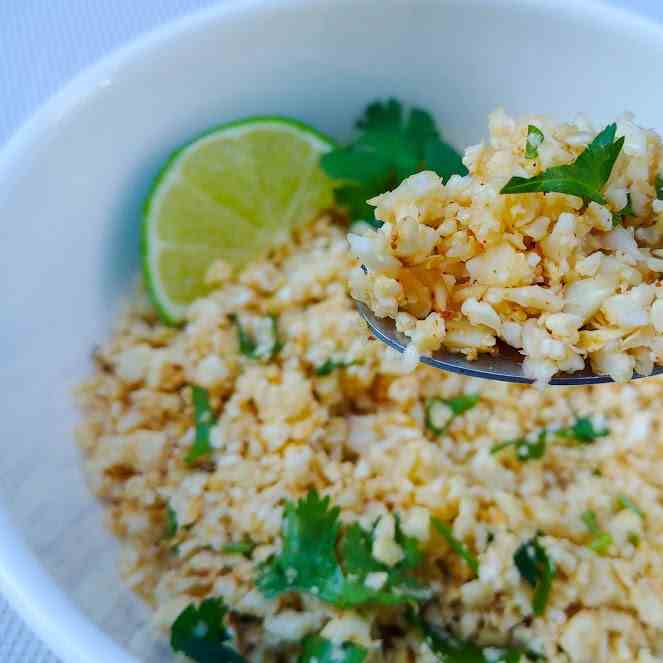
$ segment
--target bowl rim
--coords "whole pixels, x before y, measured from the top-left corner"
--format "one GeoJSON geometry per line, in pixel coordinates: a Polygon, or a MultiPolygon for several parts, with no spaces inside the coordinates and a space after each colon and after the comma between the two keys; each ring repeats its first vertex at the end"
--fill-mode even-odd
{"type": "MultiPolygon", "coordinates": [[[[98,626],[87,618],[48,574],[27,544],[12,525],[10,515],[0,502],[0,592],[33,632],[65,663],[138,663],[138,659],[114,641],[98,626]]],[[[355,0],[227,0],[221,4],[203,8],[172,20],[135,37],[84,69],[43,102],[12,134],[0,151],[0,179],[11,173],[13,163],[54,126],[59,119],[76,108],[82,101],[110,84],[113,74],[125,65],[174,38],[196,30],[210,20],[230,21],[272,10],[351,3],[355,0]]],[[[534,9],[544,12],[563,12],[582,21],[598,21],[607,27],[632,32],[641,39],[663,41],[663,24],[625,8],[595,0],[579,3],[575,0],[508,0],[508,4],[503,0],[445,0],[448,4],[499,7],[502,11],[518,7],[534,9]]],[[[406,3],[412,0],[393,0],[406,3]]]]}

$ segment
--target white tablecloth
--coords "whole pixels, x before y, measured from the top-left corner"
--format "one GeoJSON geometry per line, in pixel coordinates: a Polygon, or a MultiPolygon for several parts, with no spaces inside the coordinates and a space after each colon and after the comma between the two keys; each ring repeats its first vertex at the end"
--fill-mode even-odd
{"type": "MultiPolygon", "coordinates": [[[[209,0],[0,0],[0,145],[4,143],[14,130],[49,96],[78,72],[115,48],[163,22],[212,4],[209,0]]],[[[56,659],[22,622],[0,595],[0,663],[58,663],[56,659]]],[[[642,13],[663,23],[663,2],[659,0],[610,0],[615,3],[642,13]]]]}

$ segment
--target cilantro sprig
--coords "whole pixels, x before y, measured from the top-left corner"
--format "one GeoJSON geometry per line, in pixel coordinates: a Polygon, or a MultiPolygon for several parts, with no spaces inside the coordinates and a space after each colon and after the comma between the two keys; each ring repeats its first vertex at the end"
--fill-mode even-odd
{"type": "Polygon", "coordinates": [[[393,98],[384,102],[378,101],[371,103],[356,124],[358,135],[350,145],[332,150],[321,157],[321,167],[332,179],[336,180],[335,197],[338,205],[347,209],[352,221],[364,220],[378,227],[382,224],[374,219],[373,210],[365,201],[379,194],[394,188],[403,179],[423,169],[434,170],[445,182],[454,174],[468,174],[460,155],[447,143],[443,141],[431,114],[415,107],[408,113],[404,112],[402,104],[393,98]]]}
{"type": "Polygon", "coordinates": [[[663,176],[659,174],[655,179],[655,184],[656,198],[659,200],[663,200],[663,176]]]}
{"type": "Polygon", "coordinates": [[[480,402],[480,394],[463,394],[447,399],[436,397],[428,400],[425,407],[425,425],[428,430],[436,436],[440,436],[446,432],[454,419],[459,416],[475,407],[480,402]],[[446,406],[450,411],[450,417],[444,425],[440,427],[435,424],[433,409],[441,405],[446,406]]]}
{"type": "Polygon", "coordinates": [[[257,544],[248,536],[240,542],[226,544],[222,546],[221,551],[226,554],[240,554],[246,557],[250,557],[257,544]]]}
{"type": "Polygon", "coordinates": [[[643,510],[639,508],[635,502],[625,494],[619,494],[616,499],[616,504],[618,508],[623,509],[627,509],[639,516],[642,520],[646,520],[646,515],[643,510]]]}
{"type": "Polygon", "coordinates": [[[199,607],[192,603],[183,610],[172,625],[170,639],[171,646],[174,652],[181,652],[197,663],[248,663],[237,651],[227,644],[231,636],[225,627],[224,622],[227,610],[221,598],[210,598],[201,602],[199,607]]]}
{"type": "Polygon", "coordinates": [[[431,522],[437,531],[447,542],[450,548],[464,560],[477,576],[479,572],[479,563],[477,559],[462,542],[457,539],[453,534],[451,527],[436,517],[432,517],[431,522]]]}
{"type": "Polygon", "coordinates": [[[211,408],[208,391],[201,387],[193,385],[192,390],[192,398],[194,407],[195,435],[194,441],[187,453],[184,460],[189,464],[193,464],[201,458],[208,455],[212,450],[210,439],[210,433],[211,429],[214,424],[214,416],[211,408]]]}
{"type": "Polygon", "coordinates": [[[367,655],[367,650],[353,643],[347,642],[341,645],[337,645],[318,635],[306,637],[302,643],[302,651],[298,659],[297,663],[362,663],[367,655]]]}
{"type": "Polygon", "coordinates": [[[534,159],[538,157],[538,149],[544,140],[544,134],[539,128],[534,125],[528,125],[528,130],[525,148],[525,158],[530,159],[534,159]]]}
{"type": "Polygon", "coordinates": [[[175,537],[177,533],[178,529],[178,522],[176,513],[169,502],[166,507],[166,521],[164,529],[164,539],[171,539],[175,537]]]}
{"type": "Polygon", "coordinates": [[[423,558],[415,540],[404,535],[398,525],[396,529],[396,541],[404,552],[403,560],[390,567],[372,557],[373,532],[368,532],[355,522],[342,531],[339,518],[340,508],[331,506],[329,497],[322,498],[313,490],[296,503],[286,502],[282,535],[283,541],[281,553],[271,557],[260,566],[256,585],[267,598],[273,598],[287,592],[298,592],[311,594],[328,603],[341,607],[350,607],[371,604],[393,605],[413,602],[426,598],[431,593],[419,583],[413,572],[423,558]],[[384,582],[378,590],[369,586],[364,582],[371,573],[384,574],[384,582]]]}
{"type": "Polygon", "coordinates": [[[317,376],[327,376],[336,370],[350,367],[359,364],[359,360],[345,360],[329,358],[315,368],[313,373],[317,376]]]}
{"type": "Polygon", "coordinates": [[[440,663],[520,663],[525,655],[530,659],[537,655],[515,647],[481,647],[470,641],[459,638],[442,628],[431,624],[420,616],[411,613],[408,618],[420,631],[429,647],[440,663]]]}
{"type": "Polygon", "coordinates": [[[599,555],[605,555],[613,542],[612,536],[607,532],[602,530],[599,525],[597,516],[595,512],[591,510],[587,510],[580,516],[583,522],[591,534],[591,539],[587,546],[599,555]]]}
{"type": "Polygon", "coordinates": [[[578,196],[586,203],[593,201],[599,204],[607,203],[602,191],[607,182],[624,143],[624,137],[615,140],[617,126],[614,122],[599,133],[573,163],[552,167],[530,178],[513,176],[502,189],[501,194],[518,194],[536,192],[556,192],[578,196]]]}
{"type": "Polygon", "coordinates": [[[515,447],[516,455],[519,460],[524,462],[536,459],[541,459],[545,454],[547,446],[547,431],[544,429],[538,433],[535,439],[531,440],[524,437],[506,441],[493,446],[490,451],[491,454],[495,454],[509,447],[515,447]]]}
{"type": "Polygon", "coordinates": [[[562,438],[574,440],[583,445],[591,444],[598,438],[607,436],[610,432],[607,427],[597,428],[589,417],[582,416],[576,418],[575,422],[570,426],[561,428],[555,431],[555,435],[562,438]]]}
{"type": "Polygon", "coordinates": [[[273,359],[280,351],[284,345],[282,341],[279,337],[278,328],[278,319],[276,315],[270,315],[270,319],[272,339],[270,346],[266,348],[260,346],[254,337],[248,333],[240,321],[238,315],[232,314],[230,318],[236,326],[240,353],[249,358],[254,360],[273,359]]]}
{"type": "Polygon", "coordinates": [[[517,458],[524,462],[535,459],[541,459],[545,454],[550,435],[554,434],[558,438],[575,441],[579,445],[588,445],[593,443],[599,438],[609,435],[610,431],[607,427],[597,428],[590,417],[582,416],[576,418],[573,424],[553,431],[543,429],[534,437],[523,437],[499,443],[490,448],[491,455],[510,447],[515,447],[517,458]]]}
{"type": "Polygon", "coordinates": [[[549,597],[553,580],[556,574],[556,568],[554,563],[549,557],[545,549],[539,542],[539,534],[522,544],[516,551],[513,558],[516,566],[522,578],[534,588],[532,603],[533,613],[538,616],[543,615],[549,597]]]}

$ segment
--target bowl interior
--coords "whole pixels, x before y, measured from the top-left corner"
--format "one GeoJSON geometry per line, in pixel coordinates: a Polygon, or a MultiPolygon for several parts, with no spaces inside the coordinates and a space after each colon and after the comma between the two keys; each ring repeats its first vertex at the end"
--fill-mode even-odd
{"type": "Polygon", "coordinates": [[[371,99],[390,96],[434,110],[447,138],[461,148],[486,136],[486,114],[500,104],[512,113],[545,112],[569,118],[582,110],[601,122],[632,109],[641,124],[659,128],[663,94],[657,63],[663,61],[663,41],[659,29],[595,3],[450,0],[295,0],[229,4],[178,23],[113,57],[66,88],[11,143],[0,162],[0,210],[2,221],[1,306],[4,446],[0,474],[0,576],[31,622],[66,661],[127,661],[127,651],[142,661],[168,661],[167,646],[152,637],[145,608],[119,583],[116,544],[103,528],[101,510],[85,489],[72,432],[77,418],[69,392],[90,368],[89,356],[95,344],[107,336],[118,306],[138,275],[137,239],[142,199],[159,165],[172,149],[207,126],[248,114],[281,113],[296,116],[341,139],[349,135],[353,120],[371,99]],[[8,530],[18,535],[37,560],[37,568],[8,530]],[[100,627],[82,633],[85,622],[100,627]]]}

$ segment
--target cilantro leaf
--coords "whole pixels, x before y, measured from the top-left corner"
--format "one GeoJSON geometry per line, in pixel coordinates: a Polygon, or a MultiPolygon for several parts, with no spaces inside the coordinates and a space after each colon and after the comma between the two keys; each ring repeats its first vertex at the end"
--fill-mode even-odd
{"type": "Polygon", "coordinates": [[[341,607],[349,607],[370,604],[394,605],[419,600],[428,596],[412,573],[413,566],[420,562],[420,553],[413,546],[413,541],[404,537],[398,527],[396,539],[402,546],[405,554],[403,560],[392,567],[388,567],[372,557],[373,534],[364,530],[356,523],[346,527],[340,542],[340,560],[337,551],[337,542],[341,533],[339,518],[340,510],[331,506],[329,497],[322,498],[313,490],[295,504],[289,501],[286,505],[283,532],[283,544],[281,552],[265,561],[260,567],[256,585],[267,598],[273,598],[285,592],[301,592],[311,594],[326,602],[341,607]],[[369,573],[385,573],[384,583],[377,589],[364,583],[369,573]]]}
{"type": "Polygon", "coordinates": [[[302,644],[302,651],[298,659],[298,663],[362,663],[366,657],[367,652],[364,648],[349,642],[339,646],[318,635],[306,637],[302,644]]]}
{"type": "Polygon", "coordinates": [[[461,155],[449,144],[441,140],[431,139],[426,144],[424,148],[423,161],[426,168],[435,172],[441,177],[442,181],[446,184],[452,175],[457,174],[462,176],[467,175],[468,171],[462,161],[461,155]]]}
{"type": "Polygon", "coordinates": [[[226,643],[230,640],[230,636],[223,623],[227,610],[221,598],[212,598],[202,601],[198,607],[191,603],[176,619],[171,628],[170,644],[174,652],[181,652],[197,663],[246,663],[245,659],[236,651],[226,643]]]}
{"type": "Polygon", "coordinates": [[[448,429],[454,419],[477,405],[480,400],[480,394],[473,394],[465,395],[463,394],[458,396],[447,399],[437,398],[432,398],[427,401],[425,408],[425,425],[434,435],[438,436],[444,434],[448,429]],[[435,425],[433,414],[433,408],[439,405],[443,405],[449,408],[451,412],[451,416],[447,421],[444,426],[440,427],[435,425]]]}
{"type": "Polygon", "coordinates": [[[415,539],[404,535],[397,517],[395,541],[402,547],[404,558],[391,567],[380,562],[372,556],[373,535],[361,528],[356,522],[347,528],[341,541],[341,551],[342,567],[346,578],[352,580],[344,583],[342,600],[353,604],[366,602],[371,603],[394,604],[421,598],[427,593],[425,589],[412,573],[422,560],[422,554],[415,539]],[[380,573],[385,575],[384,583],[378,590],[366,586],[366,579],[370,573],[380,573]]]}
{"type": "Polygon", "coordinates": [[[551,589],[552,581],[556,574],[556,569],[554,563],[549,557],[542,545],[538,542],[538,533],[535,537],[523,543],[516,551],[513,558],[520,575],[534,588],[534,592],[532,605],[534,614],[539,616],[544,613],[551,589]]]}
{"type": "Polygon", "coordinates": [[[475,407],[478,403],[480,399],[479,394],[471,394],[469,395],[460,395],[446,400],[445,402],[451,409],[453,414],[457,416],[475,407]]]}
{"type": "Polygon", "coordinates": [[[606,436],[610,433],[609,428],[595,428],[593,421],[587,417],[577,417],[573,425],[555,431],[555,435],[559,437],[575,440],[584,445],[593,443],[598,438],[606,436]]]}
{"type": "Polygon", "coordinates": [[[590,541],[588,547],[600,555],[604,555],[613,542],[612,536],[607,532],[600,529],[596,514],[593,510],[587,510],[580,516],[592,536],[590,541]]]}
{"type": "Polygon", "coordinates": [[[655,183],[656,197],[659,200],[663,200],[663,176],[657,175],[655,179],[655,183]]]}
{"type": "Polygon", "coordinates": [[[330,506],[330,497],[321,498],[314,490],[296,503],[286,502],[282,535],[283,541],[282,551],[276,556],[270,558],[261,566],[257,583],[258,587],[268,598],[272,598],[284,592],[291,591],[311,592],[326,600],[334,599],[343,580],[341,570],[336,559],[335,548],[340,529],[340,508],[330,506]]]}
{"type": "Polygon", "coordinates": [[[363,115],[356,123],[357,128],[362,129],[383,129],[398,130],[401,128],[403,115],[402,106],[398,100],[392,98],[384,102],[375,101],[368,105],[363,115]]]}
{"type": "Polygon", "coordinates": [[[240,554],[250,558],[250,556],[257,544],[249,537],[246,537],[243,541],[236,543],[225,544],[221,549],[222,552],[228,554],[240,554]]]}
{"type": "MultiPolygon", "coordinates": [[[[362,221],[377,229],[382,226],[382,222],[374,219],[374,208],[366,202],[374,194],[367,192],[367,187],[363,187],[353,184],[341,185],[334,189],[335,200],[338,206],[347,210],[350,217],[351,221],[362,221]]],[[[385,183],[372,186],[373,190],[386,191],[393,187],[390,181],[385,181],[385,183]]]]}
{"type": "Polygon", "coordinates": [[[476,558],[461,541],[454,537],[451,527],[434,516],[431,520],[433,525],[438,532],[447,542],[454,552],[464,559],[473,572],[478,575],[479,571],[479,564],[476,558]]]}
{"type": "Polygon", "coordinates": [[[519,438],[494,445],[490,450],[491,454],[497,453],[508,447],[515,447],[516,451],[516,455],[519,460],[524,462],[535,459],[541,459],[545,454],[547,443],[547,430],[540,431],[535,440],[531,441],[526,438],[519,438]]]}
{"type": "Polygon", "coordinates": [[[617,506],[622,509],[626,509],[630,510],[637,515],[643,520],[647,519],[646,518],[646,514],[627,496],[623,494],[617,495],[616,502],[617,506]]]}
{"type": "Polygon", "coordinates": [[[335,370],[349,367],[360,363],[356,360],[336,360],[329,358],[314,369],[314,374],[317,376],[328,376],[335,370]]]}
{"type": "Polygon", "coordinates": [[[358,580],[362,584],[369,573],[384,571],[384,566],[372,557],[372,538],[371,533],[366,531],[357,523],[353,523],[345,531],[341,545],[341,554],[343,561],[343,569],[346,575],[358,580]]]}
{"type": "Polygon", "coordinates": [[[273,315],[270,316],[271,325],[272,341],[271,345],[267,348],[259,347],[257,342],[243,327],[237,315],[233,314],[230,317],[236,326],[237,330],[240,353],[251,359],[257,360],[264,359],[273,359],[280,351],[283,347],[283,342],[279,339],[278,330],[278,323],[277,316],[273,315]]]}
{"type": "Polygon", "coordinates": [[[354,148],[363,155],[372,154],[377,158],[376,163],[381,163],[391,169],[393,177],[397,183],[418,171],[421,161],[417,147],[407,134],[399,130],[377,128],[366,128],[354,144],[354,148]]]}
{"type": "Polygon", "coordinates": [[[214,424],[213,415],[210,404],[208,390],[194,385],[192,388],[192,397],[194,408],[195,430],[195,437],[193,443],[185,457],[185,461],[189,464],[192,464],[202,457],[207,455],[213,450],[210,441],[210,430],[214,424]]]}
{"type": "Polygon", "coordinates": [[[581,197],[585,202],[593,201],[603,205],[607,202],[601,191],[609,178],[616,160],[620,153],[624,143],[624,136],[615,141],[616,125],[613,123],[601,131],[573,163],[552,167],[531,178],[512,177],[502,189],[501,194],[518,194],[534,192],[557,192],[581,197]]]}
{"type": "Polygon", "coordinates": [[[177,534],[178,528],[177,514],[171,507],[169,502],[166,507],[166,522],[164,530],[164,539],[172,539],[177,534]]]}
{"type": "Polygon", "coordinates": [[[632,531],[627,533],[627,541],[637,548],[640,544],[640,537],[638,533],[632,531]]]}
{"type": "Polygon", "coordinates": [[[613,228],[622,223],[623,219],[629,216],[636,216],[632,206],[631,194],[627,192],[627,202],[625,206],[620,210],[612,213],[612,222],[613,228]]]}
{"type": "Polygon", "coordinates": [[[321,167],[332,179],[336,180],[335,197],[338,205],[347,209],[352,221],[364,220],[377,227],[382,224],[374,219],[373,210],[366,202],[370,198],[393,188],[403,179],[425,168],[434,170],[446,182],[452,174],[468,174],[459,154],[449,145],[443,141],[431,115],[422,109],[413,108],[406,117],[401,103],[394,99],[390,99],[385,102],[373,102],[367,108],[364,114],[356,123],[359,135],[350,145],[332,150],[321,157],[321,167]]]}
{"type": "MultiPolygon", "coordinates": [[[[548,431],[544,429],[538,433],[536,439],[520,438],[503,442],[493,446],[490,451],[493,455],[509,447],[515,447],[517,458],[524,462],[534,459],[540,459],[546,454],[548,431]]],[[[574,440],[583,445],[592,444],[597,438],[607,436],[610,431],[606,428],[596,428],[592,420],[587,417],[577,417],[572,425],[558,429],[553,433],[558,437],[574,440]]]]}
{"type": "Polygon", "coordinates": [[[420,616],[410,614],[409,618],[419,629],[422,633],[426,642],[440,663],[519,663],[528,652],[514,647],[481,647],[470,641],[461,639],[453,635],[444,629],[430,624],[420,616]]]}
{"type": "Polygon", "coordinates": [[[530,159],[534,159],[538,157],[538,148],[544,140],[544,134],[539,128],[534,125],[528,125],[528,130],[525,148],[525,158],[530,159]]]}
{"type": "Polygon", "coordinates": [[[416,538],[405,535],[401,526],[400,519],[397,514],[395,518],[395,541],[400,546],[404,553],[404,558],[395,568],[400,567],[406,569],[414,569],[423,561],[423,554],[419,547],[419,543],[416,538]]]}

